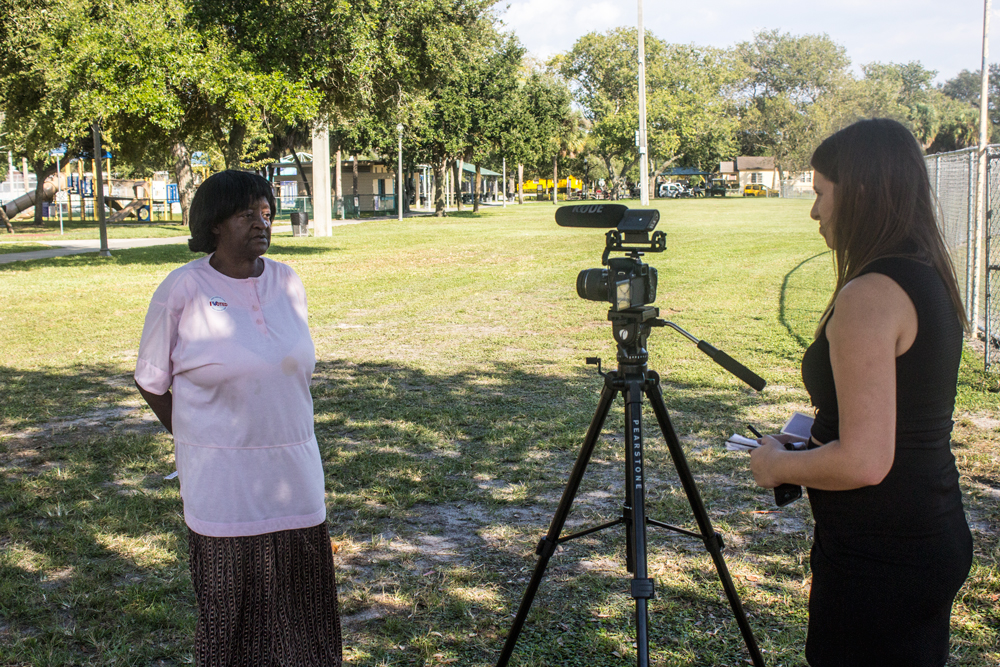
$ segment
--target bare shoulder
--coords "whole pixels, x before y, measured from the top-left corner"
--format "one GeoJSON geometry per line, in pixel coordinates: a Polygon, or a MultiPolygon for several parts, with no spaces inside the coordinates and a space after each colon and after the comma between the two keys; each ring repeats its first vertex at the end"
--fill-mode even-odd
{"type": "Polygon", "coordinates": [[[844,286],[838,295],[836,303],[837,309],[865,309],[869,308],[882,309],[889,307],[901,307],[912,304],[908,295],[898,283],[888,276],[878,273],[868,273],[853,279],[844,286]]]}
{"type": "Polygon", "coordinates": [[[910,298],[900,285],[887,276],[877,273],[867,273],[847,283],[838,294],[833,315],[828,326],[828,334],[836,337],[847,338],[863,337],[869,339],[880,338],[895,341],[897,354],[909,347],[916,335],[917,321],[916,310],[910,298]]]}

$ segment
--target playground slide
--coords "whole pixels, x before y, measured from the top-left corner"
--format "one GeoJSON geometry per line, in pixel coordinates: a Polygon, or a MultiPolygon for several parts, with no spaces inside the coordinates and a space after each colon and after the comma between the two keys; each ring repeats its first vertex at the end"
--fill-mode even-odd
{"type": "MultiPolygon", "coordinates": [[[[143,221],[140,211],[148,202],[146,200],[132,199],[129,203],[115,211],[108,220],[109,223],[117,223],[133,215],[141,221],[143,221]]],[[[145,220],[148,221],[148,214],[145,220]]]]}
{"type": "MultiPolygon", "coordinates": [[[[20,213],[35,206],[36,191],[33,190],[19,197],[8,202],[4,205],[6,216],[10,220],[20,213]]],[[[50,178],[45,181],[43,185],[43,200],[50,201],[54,196],[57,190],[56,182],[54,178],[50,178]]]]}

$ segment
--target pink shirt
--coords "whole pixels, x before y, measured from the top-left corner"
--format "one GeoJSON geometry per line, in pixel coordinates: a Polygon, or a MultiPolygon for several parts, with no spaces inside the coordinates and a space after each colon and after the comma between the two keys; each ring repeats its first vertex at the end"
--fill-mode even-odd
{"type": "Polygon", "coordinates": [[[144,390],[161,395],[173,387],[172,421],[176,461],[186,523],[195,533],[217,537],[245,536],[318,525],[325,519],[323,467],[313,429],[313,406],[309,387],[316,359],[308,326],[305,290],[296,273],[289,266],[264,258],[265,268],[258,278],[232,279],[211,268],[209,255],[173,270],[155,291],[145,321],[134,379],[144,390]]]}

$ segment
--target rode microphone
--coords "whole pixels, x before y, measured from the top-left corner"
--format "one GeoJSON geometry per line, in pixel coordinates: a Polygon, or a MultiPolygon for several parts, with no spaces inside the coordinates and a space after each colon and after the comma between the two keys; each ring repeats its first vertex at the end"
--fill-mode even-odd
{"type": "Polygon", "coordinates": [[[627,206],[612,204],[579,204],[559,207],[555,213],[555,220],[559,226],[568,227],[591,228],[616,228],[629,210],[627,206]]]}

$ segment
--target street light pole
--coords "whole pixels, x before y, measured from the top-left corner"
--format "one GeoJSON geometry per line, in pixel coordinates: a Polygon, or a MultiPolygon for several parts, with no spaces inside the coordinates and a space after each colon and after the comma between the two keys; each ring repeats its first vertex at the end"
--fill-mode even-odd
{"type": "Polygon", "coordinates": [[[60,196],[62,192],[61,181],[61,165],[60,160],[61,154],[57,154],[56,157],[57,166],[56,179],[56,184],[57,188],[55,197],[58,216],[60,227],[60,235],[64,234],[60,196]]]}
{"type": "Polygon", "coordinates": [[[105,213],[104,208],[105,203],[104,194],[104,180],[102,171],[103,153],[99,123],[95,121],[92,126],[92,131],[94,150],[95,180],[95,212],[99,220],[100,238],[101,247],[99,253],[100,257],[111,257],[108,242],[105,213]]]}
{"type": "Polygon", "coordinates": [[[639,95],[638,99],[639,109],[640,196],[640,203],[644,206],[649,205],[648,182],[648,165],[646,119],[646,87],[644,47],[643,0],[638,0],[638,85],[639,95]]]}
{"type": "Polygon", "coordinates": [[[507,192],[506,188],[507,184],[506,173],[506,160],[504,156],[503,161],[503,197],[503,208],[506,208],[507,202],[507,192]]]}
{"type": "Polygon", "coordinates": [[[403,167],[402,144],[402,135],[404,127],[401,123],[397,125],[398,139],[398,159],[397,182],[397,219],[401,222],[403,218],[403,167]]]}

